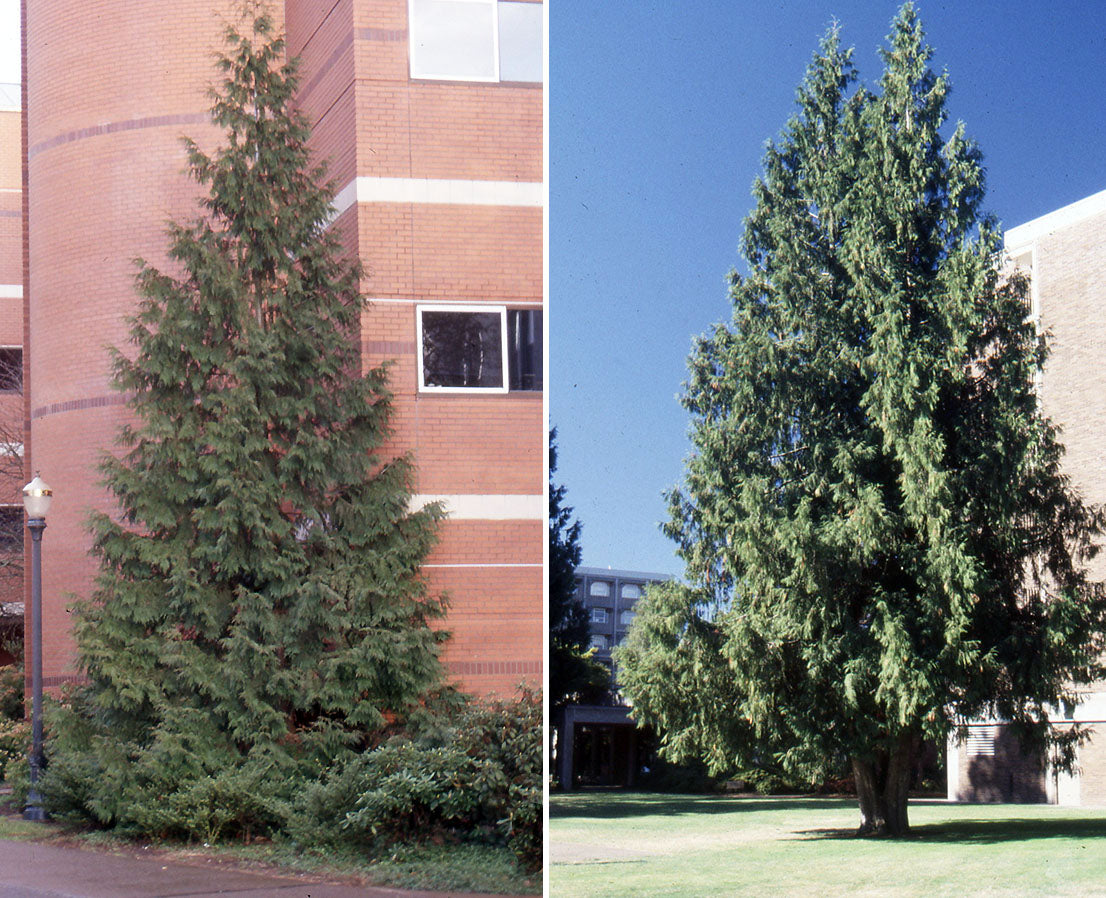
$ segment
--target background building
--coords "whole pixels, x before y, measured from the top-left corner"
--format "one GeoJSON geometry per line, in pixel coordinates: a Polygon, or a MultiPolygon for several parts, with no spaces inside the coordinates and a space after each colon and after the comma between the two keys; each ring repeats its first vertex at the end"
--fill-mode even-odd
{"type": "Polygon", "coordinates": [[[23,200],[21,155],[21,102],[19,85],[0,83],[0,665],[11,659],[12,641],[18,642],[23,626],[23,515],[20,490],[23,484],[23,410],[22,406],[23,330],[23,200]]]}
{"type": "Polygon", "coordinates": [[[648,584],[670,579],[667,575],[584,567],[576,568],[577,598],[589,612],[591,642],[596,658],[612,669],[611,703],[604,705],[567,705],[557,722],[556,775],[562,789],[569,790],[583,786],[635,786],[645,754],[651,751],[617,692],[617,675],[611,656],[611,649],[623,639],[635,613],[634,607],[648,584]]]}
{"type": "MultiPolygon", "coordinates": [[[[313,127],[313,145],[337,186],[334,227],[364,265],[363,293],[370,301],[360,332],[363,370],[390,360],[395,413],[390,451],[412,455],[416,472],[416,502],[443,499],[450,514],[425,573],[451,600],[446,665],[469,691],[509,694],[521,680],[541,682],[545,431],[542,394],[543,224],[543,5],[535,0],[273,0],[272,12],[285,25],[289,55],[301,57],[298,103],[313,127]]],[[[109,346],[126,347],[127,317],[134,305],[135,257],[167,268],[165,222],[196,217],[197,186],[185,176],[184,134],[211,150],[221,137],[208,120],[206,88],[217,78],[212,59],[239,4],[230,0],[140,0],[91,6],[71,0],[23,0],[26,190],[25,257],[0,256],[0,280],[14,295],[0,294],[0,354],[21,295],[27,322],[25,394],[27,476],[37,469],[56,491],[44,544],[44,681],[51,687],[77,676],[66,607],[72,595],[88,595],[95,568],[84,522],[89,509],[113,507],[97,481],[96,464],[130,414],[110,385],[109,346]]]]}
{"type": "MultiPolygon", "coordinates": [[[[1106,194],[1106,190],[1007,231],[1004,245],[1012,262],[1030,275],[1032,313],[1048,336],[1051,353],[1037,385],[1044,413],[1061,427],[1061,440],[1066,450],[1064,466],[1076,490],[1090,503],[1106,506],[1106,194]]],[[[948,790],[950,799],[994,801],[1046,801],[1075,805],[1106,805],[1106,683],[1098,683],[1084,693],[1075,707],[1058,709],[1054,721],[1059,727],[1074,721],[1094,728],[1094,737],[1079,751],[1077,774],[1062,775],[1021,754],[1016,742],[1000,723],[989,721],[972,724],[965,744],[950,744],[948,755],[948,790]]],[[[1092,563],[1093,578],[1106,581],[1106,556],[1101,555],[1092,563]]]]}

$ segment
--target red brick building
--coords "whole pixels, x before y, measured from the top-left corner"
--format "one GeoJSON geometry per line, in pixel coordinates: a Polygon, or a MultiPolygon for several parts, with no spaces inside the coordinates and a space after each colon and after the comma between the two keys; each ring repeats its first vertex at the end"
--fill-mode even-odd
{"type": "Polygon", "coordinates": [[[23,517],[20,490],[23,484],[22,441],[23,418],[21,397],[22,385],[23,306],[22,267],[22,168],[20,163],[21,123],[20,89],[18,84],[0,84],[0,665],[11,659],[9,642],[17,642],[23,625],[22,582],[23,517]]]}
{"type": "MultiPolygon", "coordinates": [[[[289,53],[301,58],[298,104],[314,128],[313,144],[338,186],[333,226],[364,265],[363,368],[391,359],[391,388],[395,395],[393,451],[413,454],[418,500],[443,499],[450,513],[425,573],[451,600],[447,664],[465,689],[509,694],[521,680],[541,680],[544,517],[543,306],[543,5],[535,0],[273,0],[272,11],[285,25],[289,53]]],[[[0,283],[20,285],[28,336],[25,396],[27,474],[37,469],[56,492],[44,540],[44,680],[49,687],[76,675],[67,609],[70,595],[88,595],[94,570],[84,521],[89,508],[111,509],[94,468],[129,413],[110,385],[108,346],[124,346],[134,294],[135,256],[165,264],[165,222],[195,217],[197,189],[186,175],[182,134],[211,149],[221,137],[208,121],[206,88],[216,80],[212,57],[238,4],[230,0],[149,0],[92,4],[63,0],[23,0],[26,205],[23,260],[0,256],[0,283]]],[[[8,326],[8,298],[0,294],[0,329],[8,326]]]]}

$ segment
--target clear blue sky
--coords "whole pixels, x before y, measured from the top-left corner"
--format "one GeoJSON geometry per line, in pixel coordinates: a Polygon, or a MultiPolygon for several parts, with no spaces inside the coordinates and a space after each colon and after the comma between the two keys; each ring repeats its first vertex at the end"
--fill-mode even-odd
{"type": "MultiPolygon", "coordinates": [[[[554,0],[550,5],[550,415],[559,432],[558,477],[581,522],[584,565],[681,573],[681,565],[657,525],[666,517],[662,493],[681,478],[688,419],[677,401],[692,337],[729,315],[724,276],[739,263],[739,239],[766,141],[778,133],[793,110],[795,91],[823,32],[836,18],[864,82],[873,85],[882,71],[878,53],[899,3],[850,0],[802,2],[609,2],[554,0]]],[[[1098,2],[922,2],[916,4],[935,52],[933,67],[949,71],[953,87],[949,109],[981,146],[988,172],[987,208],[1009,228],[1106,188],[1106,28],[1098,2]]]]}

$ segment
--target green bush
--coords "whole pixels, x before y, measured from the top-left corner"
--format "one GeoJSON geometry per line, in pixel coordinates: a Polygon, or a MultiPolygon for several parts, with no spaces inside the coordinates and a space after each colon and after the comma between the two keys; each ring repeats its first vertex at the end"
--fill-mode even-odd
{"type": "Polygon", "coordinates": [[[0,667],[0,721],[14,721],[23,720],[25,715],[24,704],[24,672],[21,665],[12,664],[0,667]]]}
{"type": "Polygon", "coordinates": [[[77,693],[69,705],[53,705],[48,712],[47,765],[41,782],[46,810],[55,819],[113,829],[122,834],[185,838],[206,842],[276,832],[283,821],[294,778],[290,766],[260,752],[243,753],[223,734],[214,729],[206,715],[189,709],[177,709],[168,714],[148,745],[128,738],[99,722],[85,695],[77,693]]]}
{"type": "Polygon", "coordinates": [[[7,782],[14,770],[14,766],[22,759],[26,759],[31,739],[31,727],[26,721],[0,718],[0,782],[7,782]]]}
{"type": "Polygon", "coordinates": [[[507,844],[526,869],[540,868],[542,824],[542,723],[540,695],[523,689],[516,701],[453,703],[421,715],[417,724],[374,747],[325,766],[289,754],[242,754],[225,735],[211,729],[205,715],[177,708],[146,746],[105,728],[82,695],[76,695],[72,707],[53,707],[48,717],[47,768],[41,781],[47,810],[55,819],[113,829],[123,834],[181,837],[205,842],[262,835],[287,837],[304,846],[323,847],[343,842],[388,845],[434,838],[507,844]]]}
{"type": "Polygon", "coordinates": [[[528,870],[541,865],[542,783],[541,701],[539,695],[524,689],[515,702],[474,702],[447,716],[429,716],[417,731],[395,736],[304,787],[287,822],[289,835],[305,844],[324,844],[353,839],[398,842],[437,836],[505,842],[528,870]]]}
{"type": "Polygon", "coordinates": [[[29,749],[30,737],[30,726],[24,719],[24,675],[21,665],[7,665],[0,668],[0,782],[6,782],[14,771],[13,764],[21,758],[25,758],[29,749]]]}

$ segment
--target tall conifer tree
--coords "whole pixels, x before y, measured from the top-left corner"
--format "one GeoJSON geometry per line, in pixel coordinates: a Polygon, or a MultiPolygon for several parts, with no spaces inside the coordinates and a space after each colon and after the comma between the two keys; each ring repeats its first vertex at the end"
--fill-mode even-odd
{"type": "Polygon", "coordinates": [[[983,714],[1009,721],[1031,751],[1051,748],[1056,762],[1069,763],[1080,732],[1049,728],[1047,711],[1072,698],[1072,690],[1098,675],[1106,608],[1100,584],[1088,582],[1084,567],[1102,519],[1073,493],[1059,466],[1063,449],[1037,405],[1032,383],[1045,351],[1027,315],[1026,282],[1001,276],[997,229],[980,211],[985,181],[979,153],[959,125],[944,139],[948,76],[935,74],[917,15],[908,3],[893,22],[878,92],[857,88],[850,51],[842,49],[835,28],[824,40],[798,93],[798,112],[768,151],[743,242],[749,277],[732,276],[733,320],[696,341],[683,403],[691,414],[693,446],[683,487],[672,492],[667,533],[678,543],[690,584],[650,590],[617,661],[637,718],[658,726],[670,755],[706,757],[717,771],[754,762],[767,752],[793,774],[816,776],[838,758],[849,758],[857,782],[862,831],[907,832],[907,787],[917,749],[983,714]]]}
{"type": "Polygon", "coordinates": [[[80,662],[90,682],[78,707],[90,729],[63,725],[57,753],[84,748],[102,769],[106,793],[89,801],[103,820],[126,814],[110,790],[133,799],[136,777],[171,803],[173,789],[242,766],[324,765],[364,745],[386,722],[402,716],[442,683],[438,651],[443,635],[430,626],[443,612],[442,599],[429,593],[419,569],[435,538],[440,511],[434,506],[411,512],[410,462],[382,454],[392,405],[384,367],[361,374],[359,272],[329,228],[333,191],[323,167],[310,162],[307,121],[292,105],[297,78],[269,16],[259,12],[246,29],[229,29],[211,116],[227,137],[212,155],[187,141],[191,175],[208,190],[200,220],[169,227],[171,269],[163,272],[139,260],[139,305],[131,333],[132,351],[115,353],[115,382],[137,417],[120,435],[121,454],[105,458],[101,470],[122,514],[93,516],[94,551],[102,564],[95,595],[80,607],[76,628],[80,662]]]}

